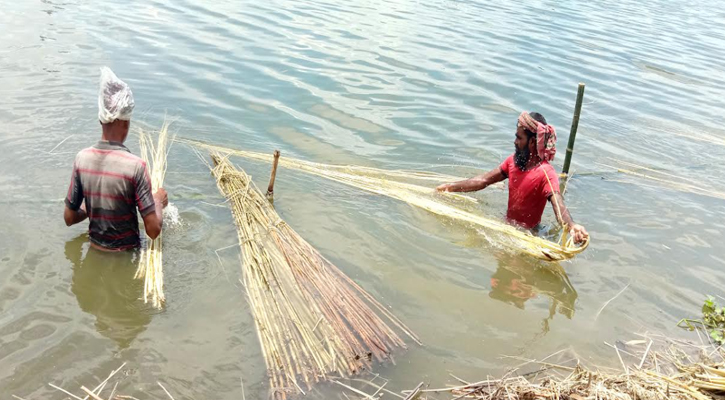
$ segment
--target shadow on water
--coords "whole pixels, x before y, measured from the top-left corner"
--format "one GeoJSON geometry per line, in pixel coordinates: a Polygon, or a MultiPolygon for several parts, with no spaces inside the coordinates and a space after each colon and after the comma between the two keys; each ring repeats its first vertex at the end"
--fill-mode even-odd
{"type": "Polygon", "coordinates": [[[95,327],[100,334],[116,342],[120,349],[128,348],[135,338],[144,331],[151,320],[150,309],[142,301],[143,289],[140,281],[133,280],[136,267],[136,252],[129,251],[116,253],[103,252],[90,247],[87,234],[83,234],[65,243],[65,255],[73,267],[73,273],[71,289],[83,311],[96,317],[95,327]],[[83,257],[84,247],[88,248],[83,257]]]}
{"type": "Polygon", "coordinates": [[[498,258],[498,268],[491,277],[491,287],[490,298],[524,309],[527,301],[541,295],[550,299],[549,315],[542,320],[542,335],[549,332],[549,325],[557,313],[557,312],[570,320],[574,314],[575,305],[578,295],[562,266],[557,263],[551,263],[535,260],[528,257],[500,254],[498,258]]]}
{"type": "MultiPolygon", "coordinates": [[[[464,240],[457,243],[463,246],[491,254],[496,261],[497,268],[490,278],[491,290],[488,297],[524,310],[527,301],[542,296],[548,298],[550,302],[548,315],[542,320],[542,330],[534,339],[547,334],[550,329],[550,323],[558,313],[569,319],[573,318],[578,294],[571,282],[564,268],[557,262],[544,261],[512,250],[508,250],[497,244],[497,238],[496,233],[486,233],[482,230],[469,227],[463,227],[466,231],[464,240]]],[[[561,235],[561,227],[557,224],[545,224],[538,230],[534,232],[535,235],[557,243],[561,235]]],[[[435,216],[442,223],[447,223],[446,218],[435,216]]],[[[468,209],[475,213],[475,207],[481,206],[474,206],[468,209]]]]}

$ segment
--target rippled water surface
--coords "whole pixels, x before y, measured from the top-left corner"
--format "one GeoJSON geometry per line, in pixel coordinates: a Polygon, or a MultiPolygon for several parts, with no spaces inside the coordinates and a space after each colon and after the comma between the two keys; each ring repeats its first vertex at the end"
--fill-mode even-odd
{"type": "MultiPolygon", "coordinates": [[[[230,215],[205,167],[187,146],[175,145],[170,152],[166,185],[183,221],[165,235],[166,308],[158,313],[138,302],[140,285],[132,280],[131,255],[108,256],[89,251],[84,225],[66,228],[61,216],[74,153],[100,139],[96,105],[99,66],[108,65],[132,86],[136,99],[135,125],[159,126],[165,116],[177,118],[173,126],[178,135],[235,147],[269,152],[278,147],[284,154],[313,161],[428,170],[468,176],[494,167],[512,151],[516,117],[521,110],[538,110],[559,129],[560,151],[554,164],[560,170],[579,81],[587,85],[574,162],[575,176],[566,195],[575,219],[588,228],[594,240],[588,250],[571,262],[549,265],[504,253],[487,243],[480,233],[391,200],[283,169],[278,177],[275,204],[282,217],[345,272],[387,305],[417,333],[426,345],[396,354],[396,363],[376,367],[394,391],[414,386],[422,379],[436,387],[451,383],[450,373],[471,380],[499,373],[521,361],[500,356],[542,357],[567,347],[596,364],[613,364],[609,344],[645,329],[683,336],[674,325],[682,317],[696,315],[705,294],[722,295],[725,284],[725,199],[668,189],[666,183],[620,174],[600,174],[622,160],[663,170],[710,190],[724,192],[725,131],[722,121],[725,80],[725,15],[718,3],[702,1],[520,2],[369,0],[350,2],[305,1],[233,2],[157,1],[112,3],[41,0],[4,3],[0,25],[0,397],[62,398],[47,385],[48,381],[72,388],[93,385],[124,360],[129,368],[119,390],[138,397],[164,394],[154,382],[161,380],[177,399],[239,399],[244,385],[246,398],[265,398],[268,388],[254,326],[240,283],[239,251],[231,247],[237,239],[230,215]],[[599,315],[600,307],[627,286],[599,315]]],[[[495,187],[477,195],[488,215],[503,216],[507,193],[495,187]]],[[[238,160],[263,185],[270,166],[238,160]]],[[[337,387],[321,384],[311,396],[342,399],[337,387]]],[[[129,148],[138,151],[137,139],[130,137],[129,148]]]]}

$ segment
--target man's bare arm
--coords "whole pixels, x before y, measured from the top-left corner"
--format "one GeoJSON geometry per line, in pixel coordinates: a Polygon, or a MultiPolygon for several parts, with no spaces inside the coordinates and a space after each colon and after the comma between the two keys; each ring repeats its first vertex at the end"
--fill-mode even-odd
{"type": "Polygon", "coordinates": [[[555,193],[548,199],[551,201],[554,212],[558,220],[566,226],[570,230],[570,234],[574,239],[575,243],[580,243],[590,236],[584,227],[575,223],[567,207],[566,206],[560,193],[555,193]]]}
{"type": "Polygon", "coordinates": [[[481,190],[495,183],[503,181],[506,177],[501,170],[501,168],[495,168],[495,169],[481,175],[465,180],[458,182],[443,184],[435,188],[439,191],[454,192],[469,192],[481,190]]]}
{"type": "MultiPolygon", "coordinates": [[[[156,210],[149,213],[143,217],[145,231],[149,238],[153,239],[152,240],[157,238],[161,232],[162,228],[162,217],[159,216],[156,210]]],[[[158,209],[158,205],[156,208],[158,209]]]]}
{"type": "Polygon", "coordinates": [[[145,231],[150,239],[156,239],[162,231],[163,210],[168,204],[168,196],[166,192],[163,188],[159,188],[159,190],[153,195],[155,203],[155,208],[154,212],[150,213],[143,217],[145,231]]]}
{"type": "Polygon", "coordinates": [[[88,216],[85,208],[85,204],[84,202],[78,210],[72,210],[66,205],[64,209],[64,219],[67,226],[71,226],[75,224],[79,223],[85,220],[88,216]]]}

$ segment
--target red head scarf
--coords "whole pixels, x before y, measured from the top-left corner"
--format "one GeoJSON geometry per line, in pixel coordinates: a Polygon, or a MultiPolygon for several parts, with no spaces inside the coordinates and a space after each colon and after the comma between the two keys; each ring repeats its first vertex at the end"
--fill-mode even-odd
{"type": "Polygon", "coordinates": [[[554,159],[556,152],[556,140],[557,140],[555,128],[551,125],[543,124],[537,121],[527,112],[522,112],[519,117],[518,120],[519,125],[536,134],[537,152],[539,157],[543,160],[549,162],[554,159]]]}

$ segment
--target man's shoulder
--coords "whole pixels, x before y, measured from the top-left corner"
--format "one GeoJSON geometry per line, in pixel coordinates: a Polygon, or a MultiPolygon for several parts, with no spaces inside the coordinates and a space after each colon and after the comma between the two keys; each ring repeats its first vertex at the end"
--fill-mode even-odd
{"type": "Polygon", "coordinates": [[[507,167],[513,165],[514,165],[514,159],[515,153],[512,153],[512,154],[505,158],[500,164],[501,167],[507,167]]]}
{"type": "Polygon", "coordinates": [[[146,162],[140,157],[123,148],[111,148],[104,146],[100,146],[98,144],[81,149],[77,154],[76,159],[93,157],[106,158],[110,160],[136,164],[140,166],[145,166],[146,162]]]}
{"type": "Polygon", "coordinates": [[[93,146],[89,146],[81,150],[76,154],[75,161],[77,162],[80,160],[86,159],[92,155],[93,146]]]}
{"type": "MultiPolygon", "coordinates": [[[[559,184],[558,175],[555,169],[552,165],[545,161],[541,163],[540,174],[540,178],[542,182],[546,185],[550,185],[558,187],[559,184]]],[[[552,187],[552,191],[558,191],[558,189],[552,187]]]]}
{"type": "Polygon", "coordinates": [[[89,153],[94,147],[95,146],[91,146],[84,148],[80,150],[77,154],[77,158],[79,156],[90,154],[89,153]]]}
{"type": "Polygon", "coordinates": [[[74,168],[82,169],[112,171],[126,176],[130,179],[137,179],[143,176],[146,170],[146,163],[142,158],[122,149],[109,149],[97,146],[92,146],[79,151],[74,162],[74,168]]]}
{"type": "Polygon", "coordinates": [[[543,161],[541,165],[541,170],[545,172],[547,175],[551,175],[552,174],[556,175],[556,171],[554,167],[549,163],[547,161],[543,161]]]}

